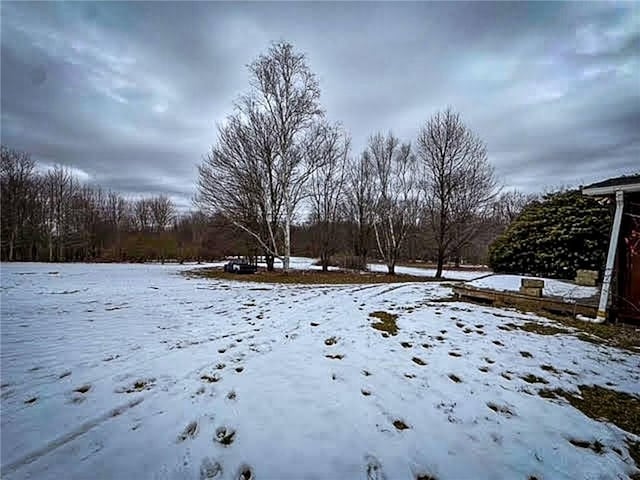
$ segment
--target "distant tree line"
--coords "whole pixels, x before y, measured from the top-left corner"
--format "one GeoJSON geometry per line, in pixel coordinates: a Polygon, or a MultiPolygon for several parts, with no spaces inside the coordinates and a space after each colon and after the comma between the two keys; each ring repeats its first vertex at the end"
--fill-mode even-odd
{"type": "MultiPolygon", "coordinates": [[[[206,261],[237,255],[256,261],[258,256],[264,256],[264,250],[254,237],[235,225],[221,213],[206,213],[202,211],[177,212],[172,202],[164,195],[131,199],[97,186],[83,183],[66,168],[59,166],[48,169],[41,168],[29,154],[2,146],[0,172],[0,254],[2,261],[35,261],[56,262],[79,261],[127,261],[132,262],[169,259],[174,260],[206,261]]],[[[366,154],[357,162],[342,156],[339,162],[325,165],[311,176],[305,210],[290,231],[295,254],[320,258],[322,266],[337,265],[349,268],[363,268],[369,261],[382,260],[375,235],[375,198],[373,184],[368,182],[371,166],[366,154]]],[[[510,192],[501,196],[493,202],[490,215],[478,226],[478,232],[446,260],[454,262],[485,262],[489,243],[504,230],[527,200],[526,196],[510,192]]],[[[437,249],[433,232],[425,231],[424,214],[408,226],[396,260],[414,260],[435,261],[437,249]]]]}
{"type": "Polygon", "coordinates": [[[2,146],[0,172],[1,227],[0,232],[0,252],[3,261],[43,261],[54,262],[77,261],[138,261],[172,259],[211,259],[234,253],[237,247],[231,240],[233,232],[228,223],[218,217],[208,217],[199,212],[190,212],[179,215],[170,199],[164,195],[129,200],[118,193],[82,183],[66,167],[56,166],[48,170],[39,168],[29,154],[2,146]]]}

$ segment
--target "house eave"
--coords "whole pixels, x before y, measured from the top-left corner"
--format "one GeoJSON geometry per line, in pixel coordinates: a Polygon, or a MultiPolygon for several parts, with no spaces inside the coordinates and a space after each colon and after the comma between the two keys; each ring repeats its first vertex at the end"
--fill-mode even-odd
{"type": "Polygon", "coordinates": [[[588,188],[581,189],[584,195],[594,196],[598,196],[615,195],[615,193],[619,191],[626,192],[640,192],[640,183],[634,183],[636,184],[618,185],[604,187],[588,188]]]}

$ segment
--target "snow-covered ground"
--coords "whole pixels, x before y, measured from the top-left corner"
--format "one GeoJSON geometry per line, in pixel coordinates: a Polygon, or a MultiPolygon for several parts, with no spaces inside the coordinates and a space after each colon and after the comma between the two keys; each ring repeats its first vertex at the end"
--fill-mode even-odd
{"type": "MultiPolygon", "coordinates": [[[[487,271],[472,271],[450,270],[445,269],[443,272],[444,279],[451,280],[472,280],[487,275],[487,271]]],[[[314,270],[321,270],[321,266],[315,265],[317,259],[302,257],[291,257],[290,262],[291,269],[314,270]]],[[[396,266],[395,271],[399,274],[434,277],[437,269],[430,268],[414,267],[396,266]]],[[[371,263],[367,265],[370,271],[384,273],[388,272],[387,266],[383,264],[371,263]]],[[[329,267],[330,270],[339,270],[339,267],[329,267]]],[[[276,267],[281,266],[281,262],[276,260],[276,267]]],[[[264,264],[258,264],[261,266],[267,266],[264,264]]]]}
{"type": "Polygon", "coordinates": [[[497,328],[506,322],[545,321],[534,316],[469,304],[434,301],[450,294],[449,288],[437,283],[330,286],[271,285],[186,278],[179,273],[186,265],[106,265],[2,264],[1,269],[1,471],[3,479],[172,478],[210,478],[235,480],[250,470],[254,479],[413,479],[426,474],[438,479],[541,479],[623,478],[634,470],[624,442],[626,434],[614,426],[589,419],[564,401],[543,399],[535,393],[540,387],[576,390],[579,384],[595,384],[640,394],[640,356],[582,341],[572,335],[541,336],[519,330],[505,331],[497,328]],[[372,327],[374,310],[398,314],[398,334],[385,338],[372,327]],[[603,454],[572,445],[571,439],[603,443],[603,454]],[[521,378],[531,373],[549,384],[529,384],[521,378]],[[539,368],[551,364],[555,372],[539,368]]]}
{"type": "MultiPolygon", "coordinates": [[[[470,280],[478,278],[487,274],[489,272],[483,271],[459,270],[452,270],[444,269],[442,274],[445,280],[470,280]]],[[[414,267],[396,266],[395,271],[399,274],[404,274],[418,276],[424,276],[433,277],[436,273],[436,269],[430,268],[414,267]]],[[[387,272],[388,270],[387,266],[383,264],[369,264],[369,270],[377,272],[387,272]]]]}
{"type": "MultiPolygon", "coordinates": [[[[313,265],[319,260],[305,257],[290,257],[290,268],[297,270],[322,270],[322,267],[318,265],[313,265]]],[[[275,260],[275,268],[282,268],[282,262],[279,260],[275,260]]],[[[339,270],[339,267],[329,266],[329,270],[339,270]]],[[[266,267],[266,263],[261,262],[257,264],[262,267],[266,267]]]]}
{"type": "MultiPolygon", "coordinates": [[[[581,286],[565,281],[553,279],[534,277],[544,281],[543,295],[561,297],[565,299],[575,299],[573,300],[588,298],[595,296],[598,292],[597,287],[581,286]]],[[[518,291],[521,284],[521,279],[526,278],[535,278],[516,275],[492,275],[490,276],[468,282],[468,285],[484,288],[489,288],[502,291],[518,291]]]]}

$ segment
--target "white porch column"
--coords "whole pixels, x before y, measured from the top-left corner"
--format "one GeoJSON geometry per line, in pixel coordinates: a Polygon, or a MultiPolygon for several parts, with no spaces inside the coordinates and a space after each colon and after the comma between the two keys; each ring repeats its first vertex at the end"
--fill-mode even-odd
{"type": "Polygon", "coordinates": [[[606,319],[606,313],[610,291],[617,247],[624,203],[623,191],[619,190],[615,193],[616,199],[616,207],[611,235],[603,281],[601,289],[599,305],[597,315],[598,320],[603,321],[606,319]]]}

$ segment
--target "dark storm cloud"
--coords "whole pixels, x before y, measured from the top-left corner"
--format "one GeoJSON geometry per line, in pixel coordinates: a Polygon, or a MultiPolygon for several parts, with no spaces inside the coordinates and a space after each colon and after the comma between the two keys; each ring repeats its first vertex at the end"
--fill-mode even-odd
{"type": "Polygon", "coordinates": [[[546,186],[575,185],[640,169],[640,12],[634,3],[340,3],[194,3],[136,2],[62,3],[2,3],[2,143],[28,151],[45,164],[68,164],[93,182],[133,195],[166,192],[186,208],[194,191],[197,163],[215,140],[215,124],[231,112],[233,101],[247,86],[246,64],[267,48],[271,40],[287,39],[308,55],[310,65],[320,79],[327,114],[350,129],[356,151],[362,148],[371,132],[392,130],[409,141],[414,138],[420,125],[436,111],[450,105],[462,113],[466,123],[486,141],[492,161],[505,186],[537,192],[546,186]]]}

